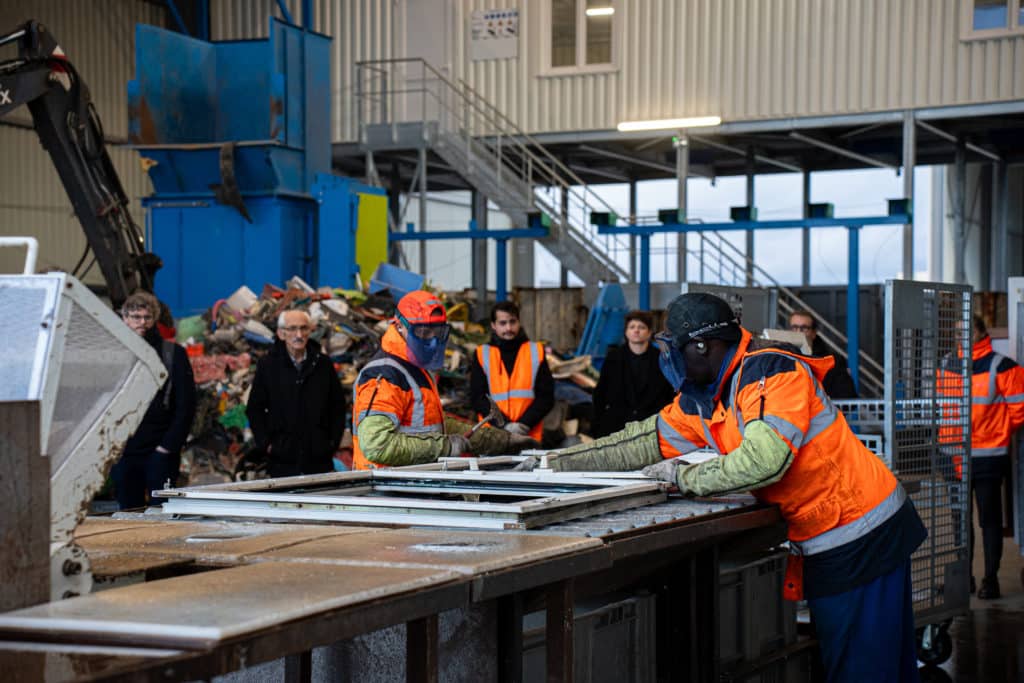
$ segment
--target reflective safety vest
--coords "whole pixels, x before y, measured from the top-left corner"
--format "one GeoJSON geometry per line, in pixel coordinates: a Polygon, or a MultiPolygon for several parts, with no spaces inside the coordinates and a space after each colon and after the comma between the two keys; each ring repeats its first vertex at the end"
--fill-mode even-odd
{"type": "Polygon", "coordinates": [[[381,351],[360,370],[354,388],[353,415],[353,465],[355,469],[369,469],[380,467],[366,457],[359,445],[358,432],[359,423],[368,416],[383,415],[392,420],[401,434],[435,433],[444,431],[444,414],[437,388],[430,374],[409,361],[404,341],[392,324],[382,338],[381,351]]]}
{"type": "MultiPolygon", "coordinates": [[[[1024,422],[1024,368],[993,350],[990,335],[972,345],[971,390],[970,457],[994,457],[1007,454],[1012,435],[1024,422]]],[[[950,356],[944,360],[938,376],[938,393],[950,396],[961,396],[962,381],[957,362],[950,356]]],[[[956,442],[962,439],[962,430],[953,425],[940,430],[940,442],[956,442]]],[[[954,457],[956,471],[959,478],[963,479],[961,458],[954,457]]],[[[955,418],[956,411],[947,409],[943,416],[955,418]]]]}
{"type": "MultiPolygon", "coordinates": [[[[518,350],[511,375],[507,372],[498,347],[490,344],[484,344],[478,347],[476,353],[478,361],[487,379],[490,396],[509,420],[514,422],[519,420],[526,412],[535,398],[535,386],[539,368],[546,361],[542,343],[524,342],[518,350]]],[[[543,430],[543,421],[539,421],[530,431],[528,435],[540,442],[543,430]]],[[[481,419],[485,416],[481,415],[477,419],[481,419]]]]}
{"type": "Polygon", "coordinates": [[[684,393],[660,412],[657,422],[661,454],[669,459],[708,445],[726,457],[742,443],[745,426],[753,420],[763,420],[788,444],[795,457],[780,481],[751,492],[761,501],[779,505],[788,527],[788,536],[794,549],[805,556],[820,553],[856,540],[887,521],[904,503],[907,495],[884,463],[861,443],[822,388],[821,380],[835,362],[831,357],[811,358],[775,348],[751,349],[751,334],[744,329],[739,346],[723,376],[710,413],[684,393]]]}

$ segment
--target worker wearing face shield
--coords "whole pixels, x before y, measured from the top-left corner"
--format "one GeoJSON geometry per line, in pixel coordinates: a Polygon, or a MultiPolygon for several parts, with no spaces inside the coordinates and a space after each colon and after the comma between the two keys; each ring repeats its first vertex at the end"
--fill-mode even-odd
{"type": "MultiPolygon", "coordinates": [[[[709,294],[681,294],[668,307],[667,333],[658,336],[662,372],[679,394],[657,415],[594,442],[567,449],[550,461],[554,470],[643,470],[648,476],[675,484],[683,494],[712,495],[750,490],[762,502],[777,504],[787,523],[792,555],[786,579],[786,597],[809,600],[829,681],[917,680],[909,557],[927,534],[907,494],[882,462],[861,444],[822,388],[821,380],[832,366],[832,359],[804,357],[791,348],[764,345],[743,328],[726,302],[709,294]],[[692,466],[676,458],[706,446],[723,456],[692,466]]],[[[529,469],[533,461],[529,458],[521,468],[529,469]]]]}
{"type": "Polygon", "coordinates": [[[356,469],[429,463],[446,456],[516,453],[525,448],[537,446],[533,440],[500,430],[483,428],[466,439],[467,424],[445,417],[433,373],[443,369],[449,330],[445,308],[437,297],[426,291],[415,291],[406,295],[399,301],[395,315],[381,341],[381,349],[359,373],[354,388],[353,428],[354,446],[353,462],[356,469]]]}

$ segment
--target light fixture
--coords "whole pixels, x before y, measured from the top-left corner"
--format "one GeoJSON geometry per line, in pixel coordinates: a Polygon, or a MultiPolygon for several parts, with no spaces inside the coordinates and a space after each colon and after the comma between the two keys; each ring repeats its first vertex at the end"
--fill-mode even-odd
{"type": "Polygon", "coordinates": [[[613,15],[615,11],[614,7],[609,6],[605,7],[599,7],[587,8],[585,12],[587,17],[594,17],[609,16],[613,15]]]}
{"type": "Polygon", "coordinates": [[[620,122],[617,126],[617,130],[621,132],[648,131],[716,126],[721,124],[721,118],[717,116],[698,117],[620,122]]]}

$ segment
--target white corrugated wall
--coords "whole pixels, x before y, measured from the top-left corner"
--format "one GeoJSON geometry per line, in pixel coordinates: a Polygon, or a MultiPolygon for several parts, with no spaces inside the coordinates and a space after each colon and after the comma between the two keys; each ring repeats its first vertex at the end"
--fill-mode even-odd
{"type": "MultiPolygon", "coordinates": [[[[39,20],[50,29],[88,86],[108,139],[108,151],[117,169],[126,192],[132,200],[131,212],[136,222],[143,225],[143,213],[138,199],[152,192],[148,176],[140,169],[136,152],[120,145],[127,137],[126,83],[134,76],[134,26],[138,22],[164,25],[164,10],[154,3],[140,0],[91,0],[87,2],[60,0],[5,0],[0,6],[0,25],[5,31],[30,19],[39,20]]],[[[0,235],[34,235],[40,242],[39,268],[70,269],[76,264],[86,245],[85,237],[50,159],[33,130],[0,123],[0,147],[3,151],[3,161],[0,165],[0,235]]],[[[0,272],[20,271],[22,255],[0,251],[0,272]]],[[[32,124],[27,108],[20,108],[3,119],[8,123],[32,124]]],[[[99,269],[94,267],[85,280],[90,283],[103,283],[99,269]]],[[[15,57],[14,47],[7,46],[0,55],[0,59],[15,57]]]]}
{"type": "MultiPolygon", "coordinates": [[[[1024,99],[1024,36],[962,42],[960,0],[622,0],[618,5],[620,52],[617,72],[589,75],[545,76],[542,65],[549,36],[537,1],[507,0],[505,5],[519,7],[524,28],[518,59],[471,62],[460,48],[456,72],[502,107],[529,132],[612,129],[618,121],[715,114],[729,121],[852,113],[1024,99]]],[[[465,46],[469,12],[490,7],[490,0],[460,0],[462,15],[455,28],[454,44],[465,46]]]]}
{"type": "MultiPolygon", "coordinates": [[[[353,65],[357,60],[404,56],[406,7],[412,2],[435,2],[439,11],[455,6],[449,41],[453,75],[465,79],[529,132],[609,129],[621,120],[716,114],[729,121],[840,114],[1024,99],[1024,37],[961,41],[962,0],[618,0],[619,68],[609,73],[563,76],[543,76],[543,62],[548,36],[538,0],[314,0],[316,29],[334,37],[335,139],[355,140],[350,97],[353,65]],[[469,61],[466,48],[470,12],[498,7],[520,9],[522,36],[517,59],[469,61]]],[[[233,38],[264,36],[272,0],[213,0],[213,37],[233,38]]],[[[295,21],[301,21],[298,0],[289,0],[295,21]]]]}
{"type": "MultiPolygon", "coordinates": [[[[313,0],[314,30],[332,37],[332,117],[334,121],[332,131],[334,140],[354,140],[358,136],[352,114],[354,64],[362,60],[402,57],[403,51],[403,24],[405,0],[313,0]]],[[[215,40],[265,38],[268,34],[269,16],[281,17],[275,0],[212,0],[211,5],[211,37],[215,40]]],[[[301,0],[287,0],[287,6],[294,22],[302,24],[301,0]]]]}

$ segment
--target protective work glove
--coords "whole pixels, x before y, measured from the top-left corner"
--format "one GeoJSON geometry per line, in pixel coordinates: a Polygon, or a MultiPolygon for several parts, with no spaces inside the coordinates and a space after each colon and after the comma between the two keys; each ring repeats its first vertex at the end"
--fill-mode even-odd
{"type": "Polygon", "coordinates": [[[533,471],[540,463],[540,458],[536,456],[526,456],[524,460],[515,466],[511,471],[529,472],[533,471]]]}
{"type": "Polygon", "coordinates": [[[507,453],[516,454],[524,450],[538,448],[542,445],[529,435],[521,435],[513,433],[509,433],[509,438],[507,447],[507,453]]]}
{"type": "Polygon", "coordinates": [[[518,422],[509,422],[503,427],[505,431],[515,435],[527,435],[530,430],[525,424],[518,422]]]}
{"type": "Polygon", "coordinates": [[[644,476],[666,482],[678,486],[677,477],[677,470],[681,463],[678,459],[665,459],[661,462],[646,466],[640,471],[644,476]]]}
{"type": "Polygon", "coordinates": [[[470,440],[460,434],[451,434],[447,436],[449,444],[449,451],[448,455],[451,457],[455,457],[471,453],[470,440]]]}

